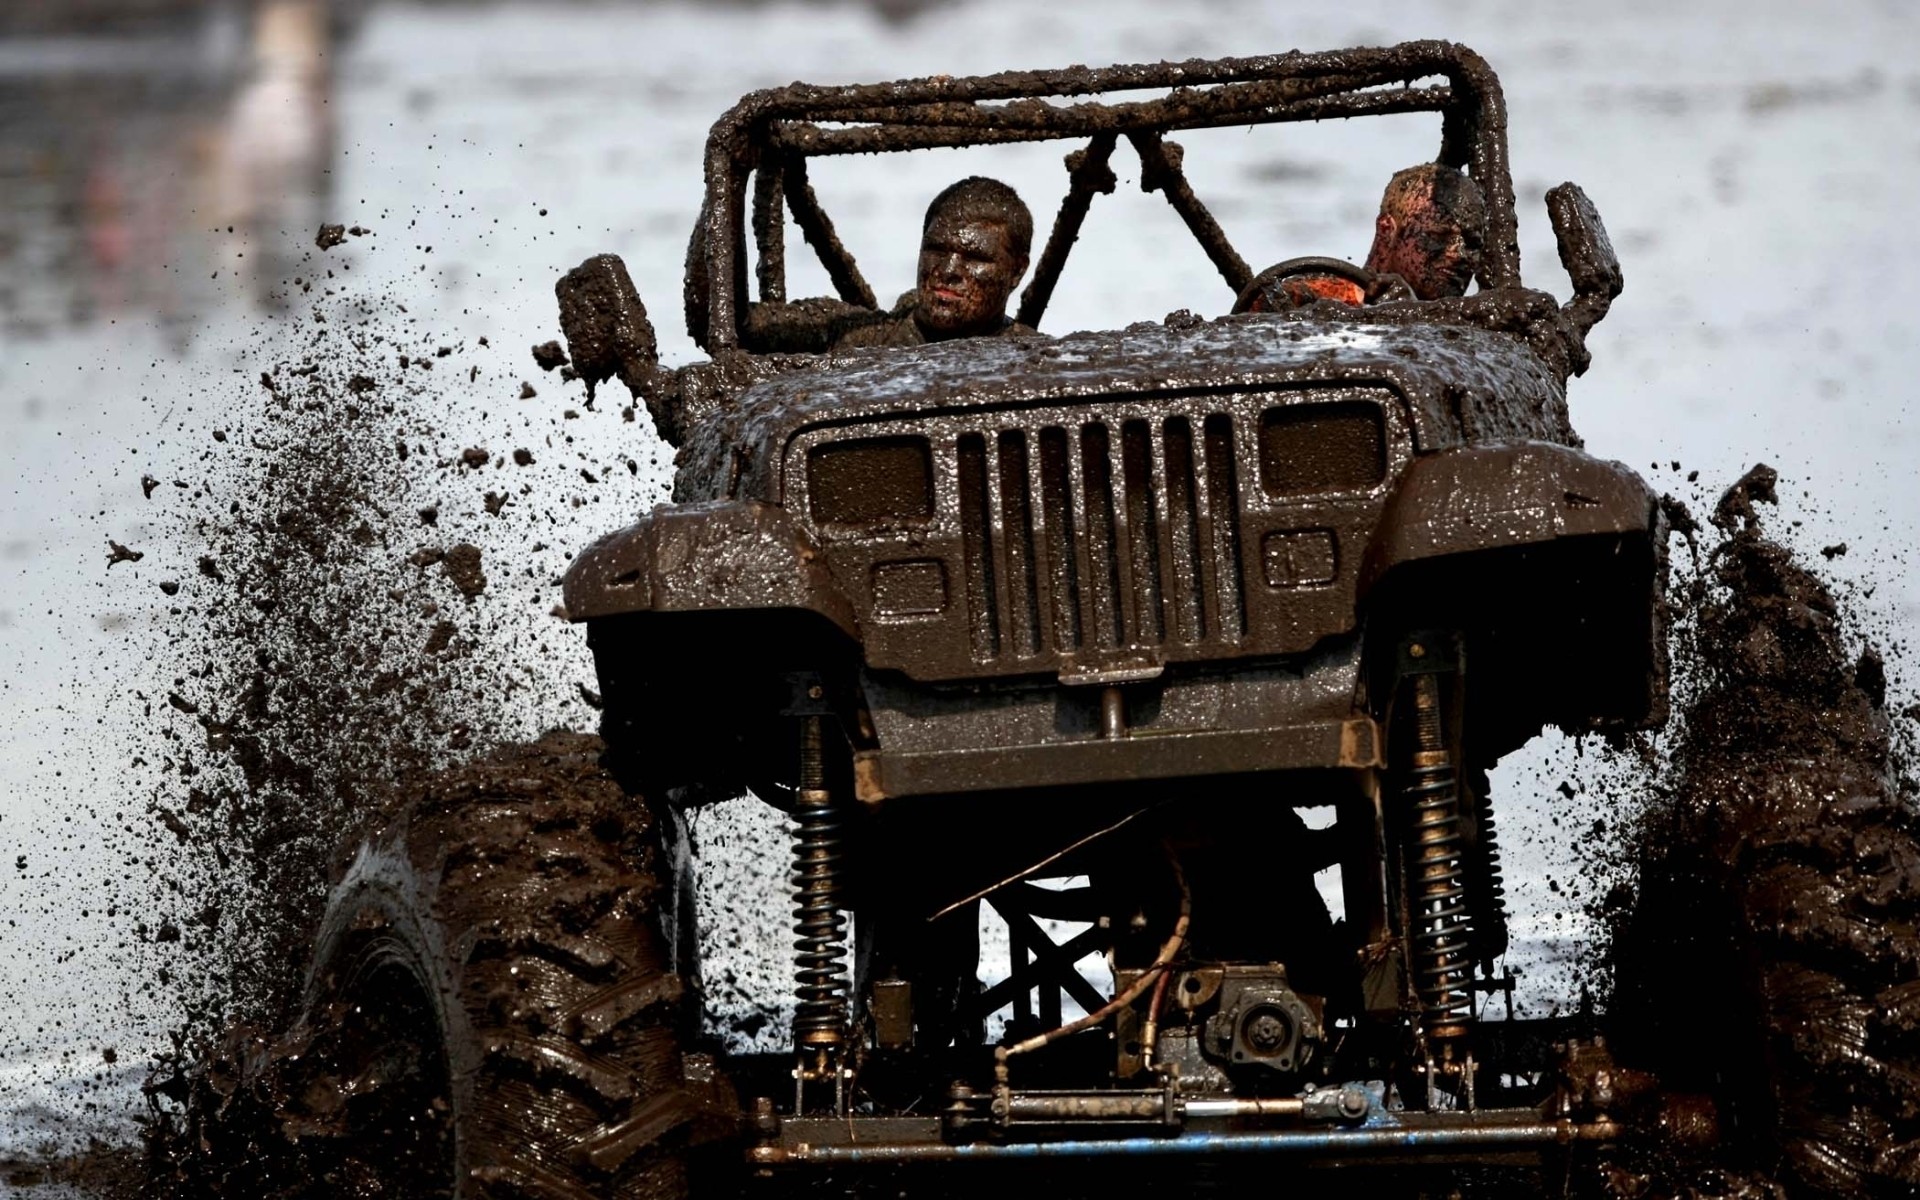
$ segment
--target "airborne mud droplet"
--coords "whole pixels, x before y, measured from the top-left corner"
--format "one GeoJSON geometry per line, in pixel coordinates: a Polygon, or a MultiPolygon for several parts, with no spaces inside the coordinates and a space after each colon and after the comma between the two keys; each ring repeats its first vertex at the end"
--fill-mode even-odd
{"type": "Polygon", "coordinates": [[[192,575],[186,587],[167,581],[167,675],[151,691],[161,712],[142,755],[172,771],[147,810],[179,854],[167,867],[141,947],[153,960],[153,984],[177,994],[189,1017],[148,1085],[159,1117],[150,1132],[154,1175],[142,1197],[348,1195],[354,1172],[264,1178],[254,1148],[302,1133],[272,1117],[204,1156],[198,1146],[216,1107],[234,1108],[233,1085],[277,1045],[254,1030],[287,1031],[298,1017],[312,938],[347,835],[383,803],[398,780],[518,733],[523,714],[468,701],[466,691],[509,695],[508,677],[528,669],[475,654],[495,623],[479,540],[455,540],[471,516],[440,490],[449,473],[492,467],[492,456],[476,446],[436,445],[441,400],[420,383],[407,388],[370,385],[392,375],[394,346],[403,345],[422,362],[450,338],[416,329],[385,300],[356,298],[343,289],[333,304],[365,315],[360,334],[342,339],[295,316],[266,326],[256,352],[275,361],[266,401],[249,370],[243,419],[219,418],[230,434],[207,463],[208,476],[156,518],[176,522],[172,543],[191,548],[164,568],[192,575]],[[441,545],[420,545],[422,526],[448,529],[441,545]],[[398,457],[395,443],[423,451],[398,457]]]}
{"type": "Polygon", "coordinates": [[[481,564],[482,554],[480,548],[470,543],[461,543],[448,550],[441,564],[442,570],[463,595],[471,599],[485,591],[487,583],[481,564]]]}

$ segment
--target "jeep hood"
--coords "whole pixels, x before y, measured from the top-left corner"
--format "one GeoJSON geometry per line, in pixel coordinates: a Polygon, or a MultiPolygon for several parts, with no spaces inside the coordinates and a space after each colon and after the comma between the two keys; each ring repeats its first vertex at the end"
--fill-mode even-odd
{"type": "Polygon", "coordinates": [[[779,503],[778,463],[787,441],[805,429],[928,412],[1017,406],[1114,395],[1247,389],[1286,385],[1385,383],[1408,400],[1418,450],[1432,450],[1469,441],[1524,439],[1579,445],[1569,423],[1563,384],[1521,339],[1466,326],[1374,323],[1316,313],[1311,320],[1296,315],[1248,314],[1215,319],[1142,323],[1113,331],[960,340],[912,348],[865,349],[824,357],[817,367],[758,383],[695,431],[682,454],[674,496],[679,502],[738,495],[779,503]]]}

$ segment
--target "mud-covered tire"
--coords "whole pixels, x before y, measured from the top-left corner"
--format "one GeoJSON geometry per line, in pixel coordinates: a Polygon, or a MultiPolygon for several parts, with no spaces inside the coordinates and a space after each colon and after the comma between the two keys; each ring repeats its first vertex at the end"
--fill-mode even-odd
{"type": "Polygon", "coordinates": [[[1618,974],[1612,1026],[1624,1061],[1652,1070],[1668,1089],[1710,1096],[1718,1107],[1723,1155],[1777,1177],[1795,1198],[1920,1195],[1920,872],[1920,847],[1911,818],[1876,779],[1834,780],[1814,770],[1826,797],[1808,794],[1807,783],[1775,765],[1740,781],[1754,811],[1773,817],[1760,836],[1735,837],[1710,816],[1704,823],[1722,832],[1668,846],[1644,871],[1633,916],[1616,934],[1618,974]]]}
{"type": "Polygon", "coordinates": [[[1920,872],[1920,814],[1898,784],[1878,660],[1846,646],[1834,598],[1788,549],[1761,536],[1752,504],[1771,501],[1776,475],[1760,465],[1722,498],[1714,522],[1730,534],[1709,556],[1711,571],[1695,592],[1693,658],[1702,665],[1674,753],[1676,773],[1635,837],[1640,861],[1638,896],[1614,936],[1616,992],[1610,1018],[1622,1062],[1652,1070],[1668,1090],[1705,1094],[1714,1100],[1729,1165],[1771,1173],[1795,1197],[1920,1196],[1920,872]]]}
{"type": "Polygon", "coordinates": [[[1632,916],[1616,930],[1617,989],[1611,1022],[1622,1061],[1654,1072],[1665,1089],[1714,1098],[1724,1157],[1779,1178],[1793,1196],[1911,1196],[1920,1193],[1920,864],[1915,818],[1879,777],[1836,774],[1829,765],[1775,761],[1715,781],[1722,803],[1674,815],[1644,867],[1632,916]]]}
{"type": "MultiPolygon", "coordinates": [[[[402,1097],[347,1133],[381,1140],[386,1156],[359,1154],[387,1194],[470,1198],[520,1196],[573,1200],[678,1196],[687,1192],[686,1130],[701,1101],[687,1084],[680,1039],[686,1005],[659,918],[671,894],[657,821],[644,804],[623,794],[599,765],[600,739],[570,734],[551,734],[434,777],[360,845],[328,905],[307,990],[307,1027],[367,1076],[402,1097]]],[[[335,1071],[351,1107],[371,1087],[335,1071]]]]}

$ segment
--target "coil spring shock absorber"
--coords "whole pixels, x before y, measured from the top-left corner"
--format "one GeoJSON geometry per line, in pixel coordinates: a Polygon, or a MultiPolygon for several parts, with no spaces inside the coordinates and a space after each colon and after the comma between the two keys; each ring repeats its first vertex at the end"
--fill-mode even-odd
{"type": "Polygon", "coordinates": [[[1415,985],[1422,1004],[1424,1029],[1429,1042],[1441,1046],[1464,1037],[1472,1018],[1468,951],[1469,915],[1464,866],[1458,773],[1446,738],[1441,678],[1458,670],[1452,638],[1422,634],[1408,639],[1402,657],[1403,672],[1410,676],[1415,721],[1412,765],[1405,784],[1412,817],[1410,846],[1415,985]]]}
{"type": "Polygon", "coordinates": [[[800,773],[795,812],[797,823],[793,869],[797,1007],[793,1027],[799,1062],[795,1077],[801,1094],[807,1082],[832,1080],[839,1095],[839,1053],[846,1036],[848,1004],[844,918],[840,910],[841,817],[825,784],[821,715],[807,715],[801,723],[800,773]]]}
{"type": "Polygon", "coordinates": [[[1509,936],[1506,916],[1504,880],[1490,797],[1485,778],[1481,774],[1472,787],[1474,837],[1468,847],[1468,879],[1471,920],[1472,957],[1492,976],[1494,963],[1508,948],[1509,936]]]}

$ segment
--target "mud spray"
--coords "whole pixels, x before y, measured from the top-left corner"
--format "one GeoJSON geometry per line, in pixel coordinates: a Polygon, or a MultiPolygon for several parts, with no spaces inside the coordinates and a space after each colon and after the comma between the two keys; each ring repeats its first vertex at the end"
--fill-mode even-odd
{"type": "MultiPolygon", "coordinates": [[[[163,675],[151,680],[142,755],[164,771],[147,810],[177,841],[177,853],[156,867],[135,953],[146,976],[186,1014],[150,1080],[150,1160],[126,1194],[198,1196],[238,1164],[204,1162],[192,1136],[231,1095],[295,1017],[314,930],[349,837],[412,779],[558,722],[592,729],[597,696],[580,684],[585,658],[557,613],[557,571],[574,547],[559,546],[551,512],[583,507],[616,475],[622,511],[643,507],[632,458],[598,462],[573,445],[578,399],[535,401],[542,362],[479,337],[446,337],[379,291],[349,284],[348,265],[379,252],[375,231],[328,226],[284,290],[285,313],[266,320],[246,352],[218,427],[179,430],[207,440],[201,479],[142,479],[152,503],[169,506],[178,558],[160,582],[163,675]],[[503,446],[450,441],[445,410],[455,399],[492,411],[483,428],[519,431],[503,446]]],[[[97,1179],[103,1172],[82,1164],[52,1175],[97,1179]]],[[[617,410],[586,415],[623,424],[617,410]]]]}
{"type": "MultiPolygon", "coordinates": [[[[547,644],[576,636],[556,623],[528,634],[524,615],[487,602],[503,578],[532,579],[526,600],[537,607],[565,550],[538,541],[501,552],[457,534],[456,512],[482,522],[579,501],[577,473],[595,485],[623,463],[564,463],[562,477],[535,473],[536,461],[571,455],[561,421],[509,448],[447,445],[435,415],[445,394],[491,388],[510,409],[538,391],[519,379],[525,351],[439,340],[396,303],[352,292],[326,270],[333,228],[289,289],[318,304],[263,336],[244,420],[212,432],[214,474],[182,495],[188,559],[162,589],[172,623],[153,754],[171,771],[151,810],[181,844],[180,868],[156,885],[147,949],[151,972],[188,1015],[152,1076],[148,1157],[126,1195],[356,1195],[351,1170],[313,1132],[311,1099],[288,1095],[286,1061],[326,1046],[285,1036],[296,1020],[314,930],[353,833],[452,763],[524,775],[526,757],[578,752],[577,741],[486,756],[571,700],[574,727],[592,728],[594,696],[525,697],[556,686],[547,644]],[[532,663],[496,653],[513,642],[539,646],[532,663]]],[[[1622,1198],[1847,1194],[1920,1182],[1920,982],[1920,857],[1912,777],[1890,716],[1879,654],[1859,650],[1829,590],[1761,529],[1754,504],[1773,500],[1773,473],[1757,467],[1714,510],[1717,545],[1675,555],[1677,717],[1668,732],[1605,757],[1585,782],[1614,796],[1618,842],[1596,861],[1598,906],[1613,937],[1595,982],[1618,978],[1611,1000],[1620,1054],[1723,1102],[1726,1151],[1697,1161],[1628,1152],[1587,1184],[1622,1198]]],[[[1669,513],[1692,547],[1692,522],[1676,504],[1669,513]]],[[[561,366],[545,346],[537,365],[561,366]]]]}

